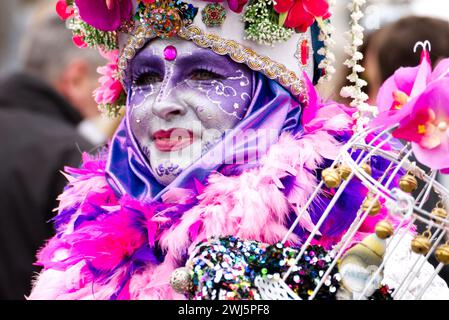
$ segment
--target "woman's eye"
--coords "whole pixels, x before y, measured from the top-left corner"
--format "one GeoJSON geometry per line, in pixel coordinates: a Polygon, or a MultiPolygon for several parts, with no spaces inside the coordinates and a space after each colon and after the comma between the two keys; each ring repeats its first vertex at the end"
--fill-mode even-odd
{"type": "Polygon", "coordinates": [[[212,71],[207,70],[203,69],[197,69],[199,70],[195,70],[191,73],[190,78],[191,80],[200,81],[209,80],[213,80],[224,79],[225,77],[219,74],[212,71]]]}
{"type": "Polygon", "coordinates": [[[146,86],[163,81],[163,78],[159,73],[155,72],[147,72],[138,76],[133,82],[134,85],[138,87],[142,87],[146,86]]]}

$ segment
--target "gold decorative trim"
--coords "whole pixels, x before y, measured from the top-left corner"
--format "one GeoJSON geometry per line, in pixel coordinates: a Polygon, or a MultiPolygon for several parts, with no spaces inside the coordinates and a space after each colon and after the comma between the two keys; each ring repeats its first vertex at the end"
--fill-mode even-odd
{"type": "MultiPolygon", "coordinates": [[[[217,35],[204,33],[201,29],[193,25],[182,27],[178,34],[179,37],[193,42],[200,47],[210,49],[214,52],[221,55],[227,55],[233,60],[239,63],[243,63],[253,70],[261,72],[269,78],[276,81],[288,90],[294,95],[298,97],[301,103],[308,104],[308,95],[304,80],[298,77],[295,72],[289,70],[282,64],[276,62],[265,56],[260,55],[250,48],[244,46],[233,40],[224,39],[217,35]]],[[[129,39],[121,54],[119,61],[119,76],[122,82],[125,76],[125,71],[129,62],[148,40],[155,38],[154,33],[140,26],[129,39]]]]}

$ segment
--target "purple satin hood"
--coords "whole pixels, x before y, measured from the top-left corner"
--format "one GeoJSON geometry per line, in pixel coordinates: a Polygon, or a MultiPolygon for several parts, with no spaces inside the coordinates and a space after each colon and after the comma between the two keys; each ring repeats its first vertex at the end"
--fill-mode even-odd
{"type": "Polygon", "coordinates": [[[225,157],[235,157],[239,159],[255,159],[266,153],[269,146],[276,142],[282,132],[287,131],[295,133],[302,130],[300,118],[302,109],[300,103],[288,92],[274,81],[269,79],[257,72],[253,72],[252,102],[245,117],[231,132],[226,134],[221,141],[188,168],[183,171],[170,185],[164,186],[157,182],[149,165],[148,161],[139,147],[131,132],[129,121],[129,109],[111,142],[106,169],[106,177],[112,188],[120,195],[127,194],[142,201],[149,202],[153,200],[159,200],[164,193],[174,188],[181,188],[193,190],[200,184],[206,184],[207,178],[211,172],[218,171],[226,175],[236,174],[247,167],[257,165],[254,161],[249,164],[230,165],[225,157]],[[257,133],[240,145],[235,143],[235,136],[246,129],[252,129],[257,133]],[[258,129],[266,129],[270,132],[268,143],[260,144],[251,143],[264,131],[258,129]],[[234,146],[231,154],[215,151],[228,149],[231,144],[234,146]]]}

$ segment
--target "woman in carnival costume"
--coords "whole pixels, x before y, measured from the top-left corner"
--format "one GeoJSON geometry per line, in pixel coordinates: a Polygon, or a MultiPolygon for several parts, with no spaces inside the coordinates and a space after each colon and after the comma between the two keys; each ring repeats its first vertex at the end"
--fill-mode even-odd
{"type": "MultiPolygon", "coordinates": [[[[74,43],[81,47],[96,46],[111,62],[100,70],[102,86],[94,93],[97,101],[106,112],[115,113],[125,104],[126,114],[108,148],[95,156],[85,155],[81,168],[66,168],[68,184],[60,199],[58,213],[53,220],[57,234],[38,252],[38,264],[44,268],[35,281],[29,299],[259,299],[260,295],[254,281],[257,275],[271,273],[269,256],[277,263],[289,258],[289,251],[298,248],[314,227],[334,192],[331,185],[314,200],[313,208],[303,215],[287,240],[280,244],[321,178],[321,171],[330,165],[343,143],[351,137],[353,125],[352,109],[337,104],[320,102],[313,85],[326,70],[332,71],[326,60],[330,56],[323,46],[329,22],[328,3],[322,0],[270,2],[266,0],[209,2],[205,1],[109,0],[61,0],[57,5],[58,12],[74,33],[74,43]],[[187,262],[191,269],[180,272],[187,262]]],[[[324,222],[302,265],[306,273],[292,274],[289,287],[302,298],[310,294],[311,283],[328,264],[328,250],[339,241],[354,219],[367,193],[360,181],[353,179],[324,222]]],[[[388,215],[383,208],[378,215],[367,219],[357,233],[355,242],[360,242],[373,233],[375,224],[388,215]]],[[[335,272],[318,297],[325,299],[336,298],[341,278],[335,272]]],[[[379,177],[385,164],[374,156],[370,164],[373,177],[379,177]]],[[[376,245],[369,240],[363,246],[370,249],[365,262],[376,256],[376,245]]],[[[387,296],[389,291],[383,287],[375,294],[387,296]]],[[[439,284],[442,295],[447,294],[447,286],[439,284]]]]}

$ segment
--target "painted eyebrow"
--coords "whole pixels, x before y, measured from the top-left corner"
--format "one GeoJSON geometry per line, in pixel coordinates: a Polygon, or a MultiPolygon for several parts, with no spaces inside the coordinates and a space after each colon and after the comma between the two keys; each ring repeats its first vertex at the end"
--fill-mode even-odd
{"type": "Polygon", "coordinates": [[[198,65],[196,64],[204,65],[205,63],[214,65],[216,67],[225,70],[224,65],[229,65],[229,63],[223,64],[223,62],[229,62],[225,60],[227,56],[218,55],[208,50],[196,50],[190,55],[188,55],[177,58],[176,62],[186,65],[198,65]]]}
{"type": "Polygon", "coordinates": [[[146,54],[142,52],[136,56],[133,60],[131,64],[131,71],[133,72],[135,68],[145,67],[145,66],[157,68],[162,69],[164,69],[164,63],[162,57],[152,54],[146,54]]]}

